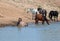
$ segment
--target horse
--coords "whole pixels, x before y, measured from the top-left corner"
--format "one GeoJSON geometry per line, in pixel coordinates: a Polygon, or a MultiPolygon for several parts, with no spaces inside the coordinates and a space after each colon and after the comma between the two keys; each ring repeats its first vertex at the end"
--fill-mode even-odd
{"type": "Polygon", "coordinates": [[[58,22],[58,15],[59,15],[58,11],[53,11],[53,10],[49,12],[49,16],[50,20],[55,21],[56,18],[58,22]],[[53,18],[55,19],[52,19],[53,18]]]}
{"type": "Polygon", "coordinates": [[[36,19],[35,18],[36,13],[38,13],[38,10],[34,8],[28,8],[27,11],[27,13],[31,12],[32,14],[32,20],[36,19]]]}
{"type": "Polygon", "coordinates": [[[36,12],[35,19],[35,24],[38,24],[39,21],[42,21],[42,24],[44,24],[45,20],[46,22],[49,26],[49,20],[45,17],[42,16],[42,14],[37,14],[36,12]]]}
{"type": "Polygon", "coordinates": [[[46,10],[41,8],[37,8],[38,12],[44,16],[46,17],[47,15],[47,11],[46,10]]]}

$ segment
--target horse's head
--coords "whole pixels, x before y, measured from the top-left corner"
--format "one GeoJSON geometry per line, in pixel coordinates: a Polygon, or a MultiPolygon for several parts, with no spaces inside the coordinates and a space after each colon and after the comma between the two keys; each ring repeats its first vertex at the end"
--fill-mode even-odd
{"type": "Polygon", "coordinates": [[[36,14],[37,11],[38,13],[37,9],[33,8],[28,8],[27,11],[27,13],[31,12],[32,14],[36,14]]]}

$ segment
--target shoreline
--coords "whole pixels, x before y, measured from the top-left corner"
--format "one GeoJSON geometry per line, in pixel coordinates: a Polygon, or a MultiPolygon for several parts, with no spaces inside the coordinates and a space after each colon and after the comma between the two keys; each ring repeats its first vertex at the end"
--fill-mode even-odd
{"type": "MultiPolygon", "coordinates": [[[[3,21],[4,20],[0,21],[0,29],[2,27],[11,26],[15,26],[20,27],[24,27],[25,25],[24,23],[23,26],[21,26],[19,23],[19,26],[17,26],[17,20],[5,20],[3,21]]],[[[34,22],[34,20],[30,21],[32,20],[28,21],[25,21],[25,23],[29,23],[27,24],[32,23],[34,22]]],[[[59,23],[60,21],[60,20],[58,21],[59,23]]]]}
{"type": "MultiPolygon", "coordinates": [[[[0,27],[11,26],[17,26],[18,19],[12,20],[14,19],[7,19],[3,18],[5,19],[0,19],[0,27]]],[[[22,21],[25,23],[30,23],[35,21],[31,20],[27,19],[28,20],[23,21],[25,20],[22,21]]],[[[24,25],[26,24],[23,24],[22,28],[24,25]]],[[[20,23],[19,26],[21,26],[20,23]]]]}
{"type": "MultiPolygon", "coordinates": [[[[0,27],[4,27],[4,26],[16,26],[18,20],[18,18],[22,18],[22,21],[26,23],[34,22],[34,20],[32,20],[32,14],[31,13],[27,13],[27,8],[33,7],[36,8],[37,6],[33,5],[33,4],[28,4],[24,6],[23,5],[20,5],[19,4],[17,5],[17,4],[15,4],[14,2],[13,3],[10,2],[10,3],[8,1],[5,2],[5,1],[2,2],[2,1],[0,2],[0,27]],[[8,3],[7,2],[8,2],[8,3]],[[8,4],[9,3],[9,4],[8,4]],[[16,5],[16,6],[15,6],[16,5]]],[[[49,8],[49,6],[45,6],[45,7],[43,6],[45,9],[48,10],[48,13],[50,10],[52,10],[51,8],[49,8]]],[[[54,11],[56,9],[57,10],[59,11],[59,9],[54,7],[54,8],[52,7],[54,11]],[[55,9],[54,9],[55,8],[55,9]]],[[[59,15],[59,20],[60,20],[60,15],[59,15]]]]}

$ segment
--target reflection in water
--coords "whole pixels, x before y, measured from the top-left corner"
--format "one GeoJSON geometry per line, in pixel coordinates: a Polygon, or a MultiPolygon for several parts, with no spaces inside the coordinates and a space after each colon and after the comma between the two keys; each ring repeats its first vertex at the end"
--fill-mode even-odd
{"type": "Polygon", "coordinates": [[[13,27],[9,26],[11,27],[0,28],[0,41],[60,41],[60,21],[59,23],[57,22],[55,23],[53,23],[49,25],[45,24],[45,25],[40,24],[36,25],[31,23],[27,26],[29,27],[23,27],[21,28],[17,27],[19,28],[15,27],[13,27]]]}

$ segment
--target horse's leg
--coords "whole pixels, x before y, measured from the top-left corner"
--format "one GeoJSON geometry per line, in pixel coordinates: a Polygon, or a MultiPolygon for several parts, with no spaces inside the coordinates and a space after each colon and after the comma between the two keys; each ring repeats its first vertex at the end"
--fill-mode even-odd
{"type": "Polygon", "coordinates": [[[44,20],[43,19],[42,24],[44,24],[44,20]]]}
{"type": "Polygon", "coordinates": [[[56,17],[58,23],[58,11],[56,17]]]}
{"type": "Polygon", "coordinates": [[[53,21],[52,17],[54,16],[51,15],[50,19],[53,21]]]}
{"type": "Polygon", "coordinates": [[[54,22],[55,20],[55,15],[54,17],[54,22]]]}
{"type": "Polygon", "coordinates": [[[44,16],[42,19],[42,24],[44,24],[45,20],[44,21],[44,16]]]}
{"type": "Polygon", "coordinates": [[[57,23],[58,21],[58,17],[56,17],[57,23]]]}
{"type": "Polygon", "coordinates": [[[35,24],[38,24],[38,19],[36,19],[35,22],[35,24]]]}
{"type": "Polygon", "coordinates": [[[58,16],[57,18],[57,23],[58,21],[58,16]]]}
{"type": "Polygon", "coordinates": [[[49,23],[47,19],[46,18],[46,22],[49,26],[49,23]]]}
{"type": "Polygon", "coordinates": [[[48,19],[45,17],[45,20],[48,25],[49,25],[48,19]]]}
{"type": "Polygon", "coordinates": [[[50,20],[53,21],[52,17],[54,16],[50,15],[49,16],[50,20]]]}

